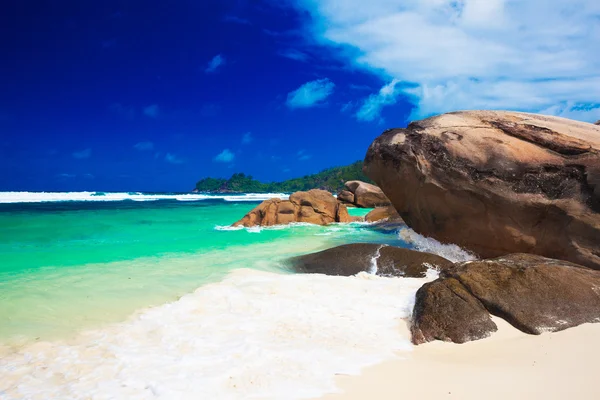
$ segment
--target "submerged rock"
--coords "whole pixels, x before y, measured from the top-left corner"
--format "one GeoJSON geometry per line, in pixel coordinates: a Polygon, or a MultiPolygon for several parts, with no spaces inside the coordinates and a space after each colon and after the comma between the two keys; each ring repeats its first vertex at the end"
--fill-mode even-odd
{"type": "Polygon", "coordinates": [[[585,323],[600,322],[600,272],[579,265],[529,254],[514,254],[494,259],[461,263],[442,271],[439,279],[422,287],[417,294],[412,326],[413,342],[418,344],[437,339],[459,342],[484,338],[497,329],[494,324],[488,322],[489,314],[501,317],[518,329],[529,334],[558,331],[585,323]],[[488,314],[486,319],[482,314],[488,314]]]}
{"type": "Polygon", "coordinates": [[[291,266],[298,272],[305,273],[316,273],[329,275],[350,276],[363,272],[375,273],[381,276],[423,277],[429,268],[434,268],[442,270],[453,265],[450,261],[436,255],[397,247],[377,244],[348,244],[329,249],[316,253],[301,256],[290,259],[291,266]]]}
{"type": "Polygon", "coordinates": [[[446,243],[455,243],[486,258],[521,252],[566,260],[600,270],[600,126],[554,117],[513,112],[469,111],[451,113],[411,123],[406,129],[393,129],[385,132],[372,143],[365,158],[365,173],[382,188],[408,226],[419,233],[446,243]]]}
{"type": "Polygon", "coordinates": [[[307,192],[297,192],[292,194],[288,200],[274,199],[266,200],[247,214],[239,221],[233,224],[233,226],[246,226],[244,227],[283,225],[295,222],[301,222],[321,225],[325,225],[336,222],[348,223],[354,221],[349,215],[346,207],[338,202],[331,193],[323,190],[314,189],[307,192]]]}
{"type": "Polygon", "coordinates": [[[345,183],[346,190],[341,191],[337,196],[340,201],[347,204],[350,204],[357,207],[366,208],[385,207],[391,205],[391,203],[380,188],[374,185],[360,181],[349,181],[345,183]]]}

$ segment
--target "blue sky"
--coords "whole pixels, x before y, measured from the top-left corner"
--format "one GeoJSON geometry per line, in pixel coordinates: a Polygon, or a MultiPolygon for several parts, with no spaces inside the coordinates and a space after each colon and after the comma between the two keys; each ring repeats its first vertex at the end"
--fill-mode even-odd
{"type": "Polygon", "coordinates": [[[0,19],[2,61],[0,71],[0,190],[109,190],[186,191],[205,175],[227,177],[239,170],[266,181],[287,179],[362,159],[370,142],[386,128],[406,125],[409,120],[458,109],[510,109],[545,113],[589,121],[600,119],[600,56],[595,48],[600,41],[600,6],[596,1],[436,0],[360,0],[150,1],[5,1],[0,19]]]}

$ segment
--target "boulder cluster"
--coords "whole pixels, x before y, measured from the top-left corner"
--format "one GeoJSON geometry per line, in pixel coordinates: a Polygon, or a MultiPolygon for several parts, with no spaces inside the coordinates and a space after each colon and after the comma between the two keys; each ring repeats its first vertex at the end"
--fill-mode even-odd
{"type": "Polygon", "coordinates": [[[270,226],[288,224],[296,222],[308,223],[320,225],[326,225],[336,222],[343,223],[352,222],[353,220],[349,215],[346,207],[338,202],[331,193],[323,190],[314,189],[306,192],[297,192],[291,195],[288,200],[274,199],[266,200],[247,214],[239,221],[233,224],[233,226],[243,226],[247,227],[260,226],[270,226]]]}
{"type": "Polygon", "coordinates": [[[561,118],[514,112],[486,111],[467,111],[446,114],[411,123],[407,128],[387,130],[370,145],[365,159],[364,172],[379,186],[357,181],[346,182],[346,189],[335,198],[328,192],[314,191],[294,193],[288,201],[270,200],[257,207],[236,224],[246,226],[304,222],[323,224],[352,221],[345,206],[376,208],[365,217],[366,221],[394,225],[405,224],[417,232],[445,243],[456,243],[482,259],[456,264],[435,255],[391,246],[372,244],[351,244],[291,259],[290,264],[298,272],[350,276],[364,271],[384,276],[421,277],[432,267],[440,271],[439,278],[422,286],[417,293],[411,324],[412,340],[416,344],[439,340],[461,343],[486,337],[498,329],[491,316],[502,318],[529,335],[561,330],[585,323],[600,322],[600,126],[561,118]]]}

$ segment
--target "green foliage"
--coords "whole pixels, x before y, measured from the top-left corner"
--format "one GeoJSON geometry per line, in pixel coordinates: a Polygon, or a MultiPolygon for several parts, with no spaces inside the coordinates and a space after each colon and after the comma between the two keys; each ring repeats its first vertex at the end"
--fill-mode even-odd
{"type": "Polygon", "coordinates": [[[351,165],[331,168],[325,170],[319,173],[289,180],[281,182],[263,183],[244,173],[235,173],[229,180],[216,178],[205,178],[196,183],[196,189],[201,192],[233,192],[256,193],[278,192],[289,193],[300,191],[304,191],[317,188],[330,191],[334,193],[338,192],[344,188],[344,183],[351,180],[360,180],[366,182],[371,182],[369,178],[362,172],[363,162],[359,160],[351,165]]]}

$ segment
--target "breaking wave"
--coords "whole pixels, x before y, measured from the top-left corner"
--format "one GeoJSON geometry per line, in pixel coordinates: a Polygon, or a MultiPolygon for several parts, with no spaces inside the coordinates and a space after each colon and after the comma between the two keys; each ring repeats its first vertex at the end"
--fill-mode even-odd
{"type": "Polygon", "coordinates": [[[27,203],[50,202],[81,201],[97,202],[104,201],[124,201],[128,200],[137,201],[150,201],[165,200],[188,201],[221,200],[235,202],[258,202],[273,198],[287,199],[289,195],[281,193],[266,193],[230,194],[219,195],[194,193],[182,194],[150,194],[139,192],[41,192],[0,192],[0,203],[27,203]]]}

